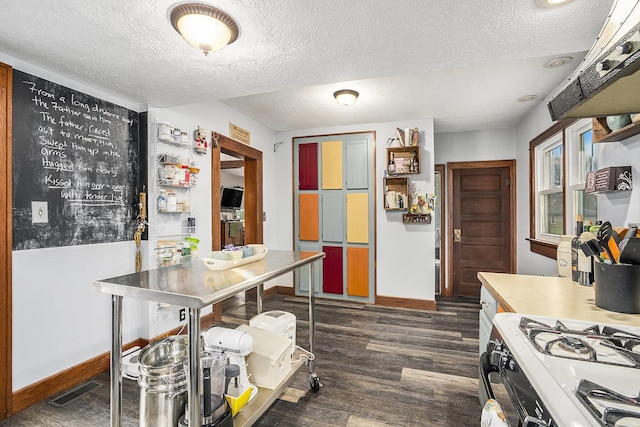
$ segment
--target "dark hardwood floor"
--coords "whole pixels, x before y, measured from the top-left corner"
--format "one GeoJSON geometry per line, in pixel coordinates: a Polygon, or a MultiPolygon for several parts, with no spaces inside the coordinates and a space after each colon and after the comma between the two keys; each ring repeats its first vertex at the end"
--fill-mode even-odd
{"type": "MultiPolygon", "coordinates": [[[[290,427],[341,426],[345,427],[412,426],[479,426],[481,408],[478,398],[478,302],[469,300],[438,299],[438,311],[390,308],[334,301],[316,300],[316,355],[315,370],[323,386],[318,393],[310,392],[306,368],[299,372],[290,387],[256,425],[290,427]]],[[[59,409],[43,402],[0,422],[0,426],[109,426],[109,376],[106,372],[94,378],[101,386],[59,409]]],[[[294,313],[297,319],[297,344],[308,349],[308,308],[306,299],[278,295],[264,301],[264,310],[282,310],[294,313]]],[[[231,327],[246,322],[258,312],[254,301],[245,303],[242,297],[225,302],[223,324],[231,327]]],[[[123,426],[138,426],[138,384],[125,378],[123,394],[123,426]]]]}

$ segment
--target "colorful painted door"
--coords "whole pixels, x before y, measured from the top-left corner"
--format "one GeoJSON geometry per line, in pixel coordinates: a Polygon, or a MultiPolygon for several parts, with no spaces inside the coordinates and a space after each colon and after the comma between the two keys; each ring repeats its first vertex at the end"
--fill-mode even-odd
{"type": "MultiPolygon", "coordinates": [[[[374,161],[375,141],[373,132],[356,134],[344,134],[321,137],[306,137],[294,138],[294,247],[298,251],[323,250],[327,256],[315,273],[321,284],[316,289],[317,295],[329,298],[371,302],[375,302],[375,242],[374,238],[375,208],[374,186],[375,180],[374,161]]],[[[297,272],[295,279],[295,294],[303,295],[309,292],[309,269],[297,272]]]]}

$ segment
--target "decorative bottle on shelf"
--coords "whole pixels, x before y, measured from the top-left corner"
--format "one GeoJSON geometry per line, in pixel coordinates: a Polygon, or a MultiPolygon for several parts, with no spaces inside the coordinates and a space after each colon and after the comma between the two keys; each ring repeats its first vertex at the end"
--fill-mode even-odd
{"type": "Polygon", "coordinates": [[[419,173],[419,167],[417,159],[415,152],[413,155],[412,164],[412,171],[416,173],[419,173]]]}
{"type": "Polygon", "coordinates": [[[395,168],[394,157],[393,153],[390,153],[389,163],[388,168],[388,173],[390,174],[394,174],[395,172],[395,168]]]}
{"type": "Polygon", "coordinates": [[[167,210],[167,193],[164,189],[159,192],[157,203],[157,210],[160,212],[166,212],[167,210]]]}

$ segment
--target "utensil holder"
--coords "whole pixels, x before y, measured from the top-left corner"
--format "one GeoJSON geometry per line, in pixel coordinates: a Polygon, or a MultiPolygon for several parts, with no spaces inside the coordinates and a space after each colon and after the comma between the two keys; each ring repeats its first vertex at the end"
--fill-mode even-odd
{"type": "Polygon", "coordinates": [[[595,285],[595,305],[601,308],[617,312],[635,314],[640,313],[640,265],[624,264],[607,264],[597,261],[594,265],[595,285]]]}

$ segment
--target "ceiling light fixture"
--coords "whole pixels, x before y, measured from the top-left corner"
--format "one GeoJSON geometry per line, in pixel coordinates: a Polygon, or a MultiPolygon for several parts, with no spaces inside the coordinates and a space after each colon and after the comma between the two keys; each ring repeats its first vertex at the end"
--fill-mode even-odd
{"type": "Polygon", "coordinates": [[[203,51],[206,56],[210,52],[220,50],[237,39],[239,32],[238,26],[232,17],[220,10],[209,5],[197,3],[186,3],[174,6],[169,13],[169,18],[172,25],[177,32],[192,46],[203,51]]]}
{"type": "Polygon", "coordinates": [[[546,68],[556,68],[567,64],[573,60],[573,58],[569,56],[561,56],[563,57],[558,57],[548,60],[542,65],[546,68]]]}
{"type": "Polygon", "coordinates": [[[534,0],[535,4],[537,7],[546,9],[561,6],[569,3],[573,0],[534,0]]]}
{"type": "Polygon", "coordinates": [[[333,95],[336,100],[338,104],[345,106],[353,105],[356,101],[359,95],[358,91],[347,89],[335,91],[333,95]]]}

